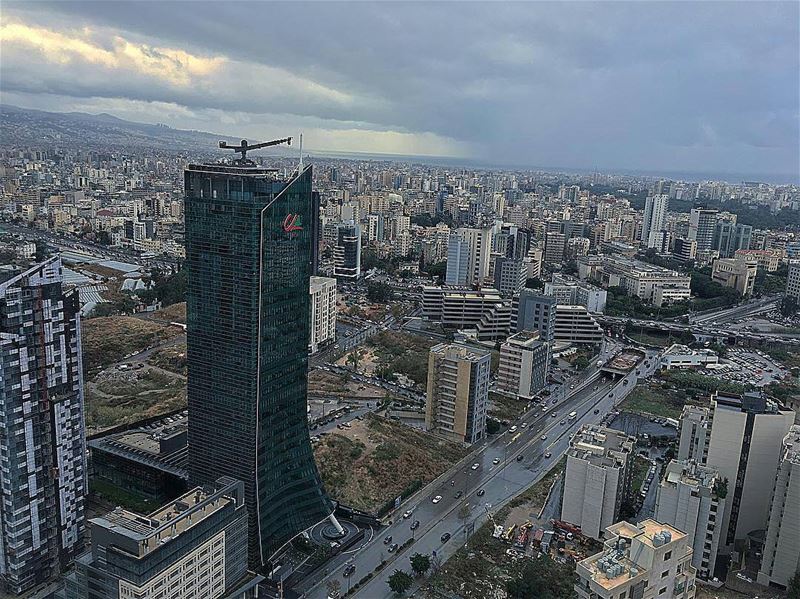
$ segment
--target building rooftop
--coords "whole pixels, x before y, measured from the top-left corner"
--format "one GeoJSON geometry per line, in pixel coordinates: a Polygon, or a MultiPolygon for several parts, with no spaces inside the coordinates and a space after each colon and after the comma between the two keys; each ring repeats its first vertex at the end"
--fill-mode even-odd
{"type": "Polygon", "coordinates": [[[792,425],[789,432],[783,440],[783,459],[791,462],[795,464],[800,464],[800,425],[792,425]]]}
{"type": "Polygon", "coordinates": [[[568,456],[589,462],[599,467],[612,467],[621,465],[622,455],[631,453],[634,447],[635,439],[622,432],[597,425],[585,425],[571,439],[568,456]]]}
{"type": "Polygon", "coordinates": [[[679,483],[696,488],[712,488],[713,484],[719,477],[719,473],[716,469],[703,466],[692,460],[672,460],[666,465],[664,475],[662,481],[667,484],[676,485],[679,483]]]}

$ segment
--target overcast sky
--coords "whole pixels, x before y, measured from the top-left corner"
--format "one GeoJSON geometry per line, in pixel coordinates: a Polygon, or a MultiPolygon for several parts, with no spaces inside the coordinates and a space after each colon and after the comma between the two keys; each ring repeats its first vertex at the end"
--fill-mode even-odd
{"type": "Polygon", "coordinates": [[[102,2],[4,3],[0,36],[0,102],[53,111],[107,112],[122,118],[260,139],[304,132],[307,148],[326,150],[467,157],[494,164],[580,168],[780,174],[797,177],[800,163],[800,38],[798,2],[460,3],[412,3],[102,2]]]}

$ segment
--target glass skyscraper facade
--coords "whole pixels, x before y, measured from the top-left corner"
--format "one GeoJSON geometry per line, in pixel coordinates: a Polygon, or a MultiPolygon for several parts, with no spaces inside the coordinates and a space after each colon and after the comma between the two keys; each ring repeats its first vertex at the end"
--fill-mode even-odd
{"type": "Polygon", "coordinates": [[[312,192],[311,166],[286,180],[279,177],[276,171],[257,166],[189,165],[185,172],[186,263],[188,270],[187,320],[189,431],[189,466],[192,483],[205,484],[225,475],[243,481],[249,520],[249,551],[252,566],[266,564],[273,553],[303,530],[328,517],[334,508],[324,493],[311,448],[306,411],[309,326],[309,284],[315,258],[316,206],[312,192]]]}

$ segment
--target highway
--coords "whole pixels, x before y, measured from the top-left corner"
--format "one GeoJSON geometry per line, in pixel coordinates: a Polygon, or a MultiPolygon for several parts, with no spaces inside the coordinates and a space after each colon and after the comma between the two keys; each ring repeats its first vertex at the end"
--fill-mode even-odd
{"type": "MultiPolygon", "coordinates": [[[[406,501],[395,514],[391,524],[376,533],[375,538],[346,554],[337,557],[328,567],[330,574],[326,577],[319,575],[301,582],[293,590],[310,599],[324,599],[328,596],[324,581],[333,576],[341,581],[343,591],[370,572],[384,559],[389,563],[355,595],[371,599],[392,596],[386,581],[395,568],[410,570],[409,556],[417,552],[430,554],[434,551],[445,561],[465,540],[465,529],[477,529],[487,518],[487,511],[493,512],[546,474],[550,467],[559,460],[568,447],[570,436],[584,424],[599,422],[635,385],[636,373],[628,375],[628,385],[622,379],[598,381],[598,369],[593,365],[572,381],[577,388],[558,392],[548,399],[548,412],[544,413],[541,406],[535,406],[515,423],[518,428],[513,432],[505,432],[483,445],[406,501]],[[387,552],[389,546],[382,541],[392,535],[392,542],[401,545],[413,536],[417,541],[399,555],[387,552]],[[343,577],[345,565],[355,564],[355,572],[349,577],[343,577]],[[470,515],[465,519],[458,517],[462,505],[467,505],[470,515]],[[575,421],[562,423],[571,411],[578,412],[575,421]],[[409,530],[413,521],[420,521],[417,531],[409,530]],[[402,512],[409,509],[414,513],[404,520],[402,512]],[[447,542],[441,542],[444,533],[453,535],[447,542]],[[442,496],[440,501],[432,503],[435,496],[442,496]],[[477,497],[478,490],[483,490],[485,494],[477,497]]],[[[650,368],[642,372],[641,377],[649,376],[657,366],[657,359],[650,359],[650,368]]]]}

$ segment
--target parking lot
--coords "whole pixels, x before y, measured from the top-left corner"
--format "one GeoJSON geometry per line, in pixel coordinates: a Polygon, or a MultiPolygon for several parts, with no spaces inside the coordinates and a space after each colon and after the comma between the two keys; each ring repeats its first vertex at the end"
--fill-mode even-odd
{"type": "Polygon", "coordinates": [[[786,370],[764,352],[740,348],[729,348],[727,357],[718,364],[706,368],[700,371],[703,374],[742,384],[751,384],[758,387],[763,387],[773,382],[781,380],[786,374],[786,370]]]}

